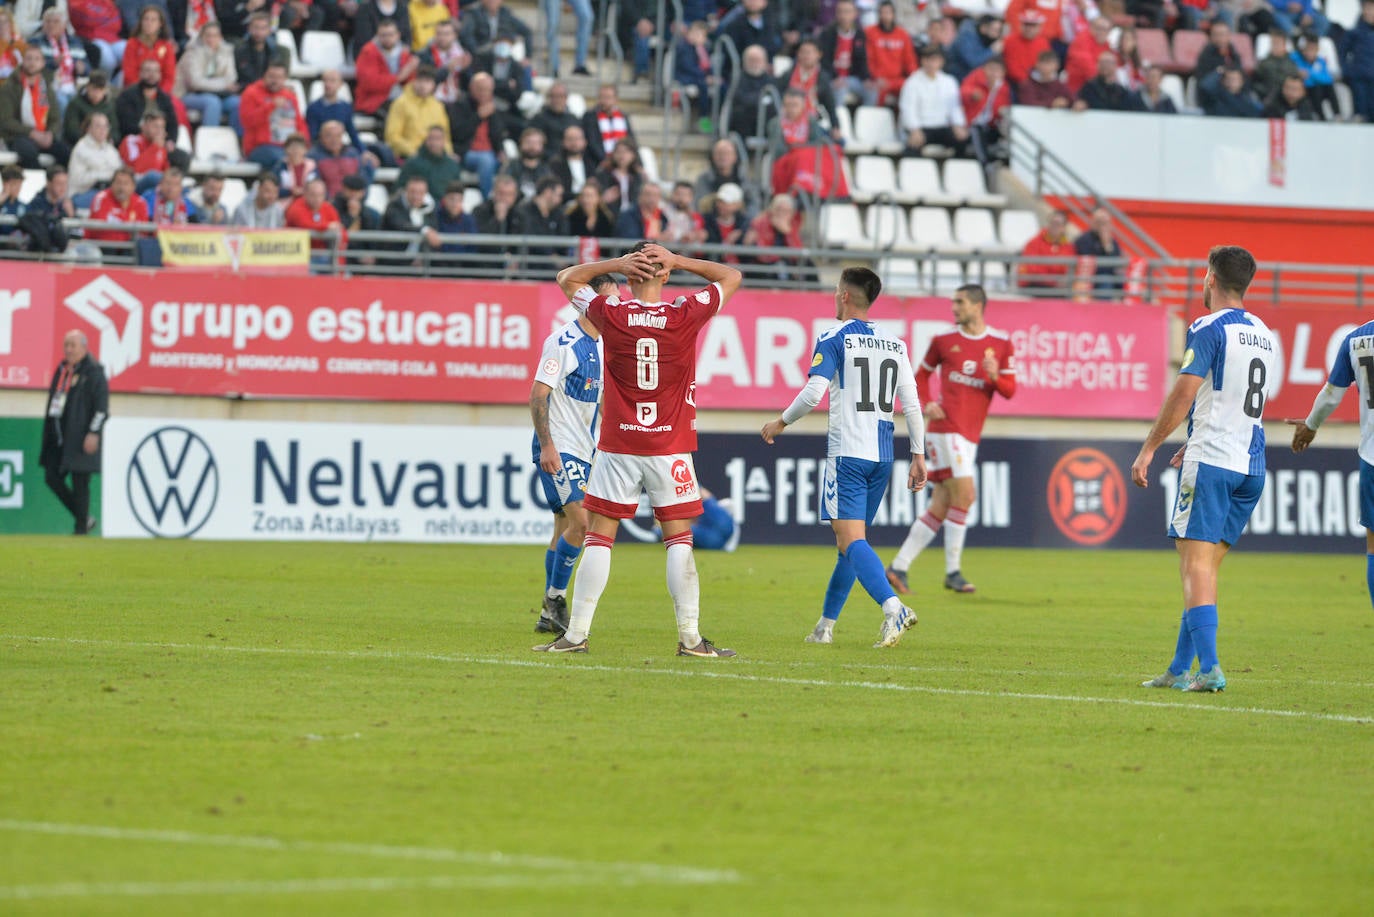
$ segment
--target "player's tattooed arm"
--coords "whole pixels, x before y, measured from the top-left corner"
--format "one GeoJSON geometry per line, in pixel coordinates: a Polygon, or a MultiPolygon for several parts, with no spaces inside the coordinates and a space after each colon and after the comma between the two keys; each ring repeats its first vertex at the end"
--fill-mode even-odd
{"type": "Polygon", "coordinates": [[[529,403],[534,428],[540,447],[540,468],[550,474],[557,474],[562,466],[561,458],[551,436],[549,420],[549,407],[548,398],[552,390],[547,384],[536,381],[532,386],[529,403]]]}

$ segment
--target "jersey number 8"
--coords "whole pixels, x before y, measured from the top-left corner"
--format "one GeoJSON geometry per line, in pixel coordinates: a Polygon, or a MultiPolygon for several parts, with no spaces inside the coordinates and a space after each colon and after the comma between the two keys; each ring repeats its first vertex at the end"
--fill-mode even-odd
{"type": "Polygon", "coordinates": [[[657,340],[645,337],[636,340],[636,374],[638,387],[643,390],[654,390],[658,388],[659,382],[659,350],[657,340]]]}
{"type": "MultiPolygon", "coordinates": [[[[877,369],[878,380],[876,408],[884,413],[891,413],[894,407],[897,382],[898,366],[895,360],[887,359],[880,362],[877,369]]],[[[872,388],[870,376],[870,360],[866,358],[854,358],[853,363],[859,374],[860,397],[855,406],[856,410],[863,412],[872,412],[876,409],[872,397],[872,388]]]]}
{"type": "Polygon", "coordinates": [[[1248,386],[1245,393],[1243,411],[1246,416],[1257,419],[1262,416],[1265,399],[1264,388],[1267,374],[1266,367],[1263,361],[1257,358],[1251,361],[1248,372],[1248,386]]]}

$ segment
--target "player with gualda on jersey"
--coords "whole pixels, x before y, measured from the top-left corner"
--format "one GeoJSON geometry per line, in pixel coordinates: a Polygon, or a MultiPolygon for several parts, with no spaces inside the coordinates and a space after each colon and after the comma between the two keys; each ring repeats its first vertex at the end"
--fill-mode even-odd
{"type": "Polygon", "coordinates": [[[987,327],[983,315],[988,300],[984,289],[975,283],[958,287],[951,300],[956,327],[933,338],[916,374],[917,389],[928,394],[924,411],[927,424],[925,453],[934,490],[926,512],[912,525],[886,576],[898,593],[910,593],[908,571],[912,562],[944,527],[945,588],[964,594],[976,590],[962,575],[962,556],[969,510],[977,497],[974,473],[977,448],[994,393],[1010,399],[1016,392],[1015,352],[1006,333],[987,327]],[[941,385],[938,400],[930,400],[930,377],[938,371],[941,385]]]}
{"type": "MultiPolygon", "coordinates": [[[[554,532],[545,556],[545,593],[536,632],[562,634],[566,631],[568,620],[566,591],[586,533],[586,513],[582,503],[598,433],[602,379],[602,354],[599,332],[584,314],[546,337],[528,401],[534,428],[532,451],[543,491],[555,518],[554,532]]],[[[617,281],[605,274],[594,277],[589,286],[600,296],[617,292],[617,281]]]]}
{"type": "Polygon", "coordinates": [[[1339,404],[1349,387],[1355,384],[1359,395],[1360,442],[1358,447],[1360,523],[1366,530],[1366,548],[1367,588],[1374,605],[1374,320],[1355,329],[1344,338],[1338,350],[1327,382],[1318,393],[1306,421],[1287,421],[1295,426],[1291,449],[1296,453],[1302,452],[1311,444],[1318,430],[1339,404]]]}
{"type": "Polygon", "coordinates": [[[905,343],[887,334],[867,317],[882,288],[880,278],[868,268],[846,268],[842,273],[835,291],[836,318],[840,323],[818,337],[807,384],[788,408],[762,428],[761,436],[769,445],[787,428],[818,406],[824,394],[829,394],[827,455],[820,496],[822,520],[830,521],[839,552],[825,596],[822,615],[806,642],[832,644],[833,628],[856,579],[884,612],[877,647],[893,647],[916,621],[916,613],[901,602],[885,579],[882,562],[866,539],[866,526],[871,525],[887,489],[894,460],[894,408],[900,402],[911,444],[908,488],[914,492],[925,486],[924,426],[917,388],[905,343]]]}
{"type": "Polygon", "coordinates": [[[1237,542],[1265,486],[1265,437],[1262,423],[1264,407],[1280,376],[1277,338],[1258,317],[1245,311],[1243,297],[1258,268],[1252,254],[1237,246],[1216,246],[1209,252],[1203,299],[1208,313],[1189,325],[1180,372],[1131,468],[1134,484],[1147,488],[1153,454],[1187,416],[1189,432],[1184,446],[1175,453],[1170,463],[1181,470],[1168,534],[1179,553],[1184,607],[1174,657],[1165,672],[1141,686],[1217,693],[1227,686],[1217,653],[1219,567],[1229,548],[1237,542]],[[1196,675],[1188,676],[1195,656],[1200,663],[1196,675]]]}
{"type": "Polygon", "coordinates": [[[714,317],[740,286],[741,272],[731,267],[677,255],[657,244],[640,242],[623,258],[566,268],[557,277],[561,288],[601,333],[605,360],[602,426],[584,500],[588,515],[588,529],[572,598],[568,628],[557,640],[533,648],[548,653],[585,653],[592,620],[609,577],[611,552],[620,521],[635,516],[641,492],[647,491],[667,552],[667,581],[679,630],[678,656],[734,657],[735,651],[716,646],[699,634],[699,581],[694,561],[691,521],[703,511],[692,453],[696,449],[695,382],[697,337],[703,326],[714,317]],[[706,286],[670,302],[662,301],[662,289],[673,270],[685,270],[706,280],[706,286]],[[597,295],[587,284],[597,275],[615,272],[627,276],[633,299],[597,295]]]}

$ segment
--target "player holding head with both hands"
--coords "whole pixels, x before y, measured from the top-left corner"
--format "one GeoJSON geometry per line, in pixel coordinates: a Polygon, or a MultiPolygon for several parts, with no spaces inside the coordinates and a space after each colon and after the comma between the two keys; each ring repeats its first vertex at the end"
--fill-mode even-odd
{"type": "Polygon", "coordinates": [[[680,256],[655,243],[640,242],[624,257],[567,268],[558,274],[558,284],[601,335],[604,353],[603,421],[584,500],[588,524],[566,632],[556,640],[533,649],[551,653],[585,653],[593,617],[609,577],[611,550],[621,520],[635,515],[641,491],[647,491],[667,549],[667,586],[673,601],[679,634],[678,655],[704,657],[734,656],[734,651],[715,646],[699,634],[699,584],[693,553],[691,520],[701,514],[701,495],[691,453],[696,449],[695,396],[696,345],[698,333],[740,287],[741,273],[732,267],[680,256]],[[674,269],[696,274],[707,282],[700,290],[669,302],[662,301],[662,289],[674,269]],[[599,295],[587,285],[600,274],[619,273],[627,276],[633,299],[621,302],[616,296],[599,295]]]}
{"type": "Polygon", "coordinates": [[[912,446],[907,486],[914,492],[925,486],[924,427],[918,393],[905,343],[885,333],[867,317],[882,288],[880,278],[868,268],[846,268],[837,283],[835,297],[837,325],[817,338],[808,382],[790,406],[761,429],[762,438],[771,445],[785,428],[818,406],[824,393],[829,392],[828,447],[821,492],[821,519],[830,521],[839,552],[824,599],[822,616],[806,640],[813,643],[833,643],[833,627],[856,579],[884,612],[877,647],[893,647],[916,621],[916,614],[902,603],[885,579],[882,562],[866,539],[866,527],[871,523],[887,489],[893,463],[894,407],[899,400],[912,446]]]}

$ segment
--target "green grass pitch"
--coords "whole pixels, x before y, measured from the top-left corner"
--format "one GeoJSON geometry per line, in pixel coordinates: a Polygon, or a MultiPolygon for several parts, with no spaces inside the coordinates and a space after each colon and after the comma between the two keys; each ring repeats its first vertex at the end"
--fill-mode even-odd
{"type": "Polygon", "coordinates": [[[587,656],[548,658],[531,653],[542,548],[245,544],[0,538],[0,914],[1175,914],[1369,914],[1374,895],[1374,630],[1358,543],[1343,557],[1246,554],[1243,545],[1223,566],[1220,645],[1230,688],[1214,697],[1138,688],[1169,659],[1181,609],[1173,554],[978,550],[974,533],[965,568],[980,592],[957,597],[940,589],[941,557],[930,552],[912,571],[921,623],[893,650],[873,650],[879,612],[855,591],[830,647],[802,643],[817,616],[833,550],[747,546],[734,555],[700,554],[704,633],[741,653],[737,660],[678,659],[661,547],[620,545],[587,656]]]}

